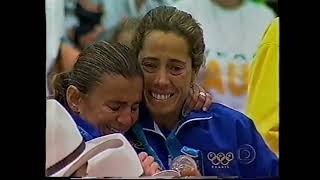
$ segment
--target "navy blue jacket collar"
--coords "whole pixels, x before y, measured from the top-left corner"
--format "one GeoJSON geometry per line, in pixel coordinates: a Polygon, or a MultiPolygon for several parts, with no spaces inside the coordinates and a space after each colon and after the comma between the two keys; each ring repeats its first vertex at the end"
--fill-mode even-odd
{"type": "Polygon", "coordinates": [[[63,103],[61,103],[66,109],[70,114],[77,125],[79,130],[85,141],[88,141],[98,137],[102,136],[102,133],[95,127],[86,120],[82,118],[77,114],[72,111],[64,101],[63,103]]]}
{"type": "MultiPolygon", "coordinates": [[[[140,105],[139,116],[139,122],[143,128],[155,130],[154,127],[154,121],[151,115],[151,114],[147,108],[146,105],[142,104],[140,105]]],[[[201,111],[194,111],[190,113],[184,118],[181,119],[180,126],[190,121],[196,120],[200,120],[211,119],[213,116],[213,114],[211,110],[214,104],[212,104],[208,110],[208,111],[205,112],[201,111]]]]}
{"type": "Polygon", "coordinates": [[[88,141],[98,137],[102,136],[102,133],[95,127],[86,120],[81,118],[80,116],[74,113],[71,115],[76,123],[81,134],[85,140],[86,141],[88,141]]]}

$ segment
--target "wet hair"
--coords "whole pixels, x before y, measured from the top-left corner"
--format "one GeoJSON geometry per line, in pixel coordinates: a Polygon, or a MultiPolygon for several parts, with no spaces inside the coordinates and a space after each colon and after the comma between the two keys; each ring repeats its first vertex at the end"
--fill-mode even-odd
{"type": "Polygon", "coordinates": [[[136,77],[140,77],[143,78],[143,73],[136,57],[131,49],[126,46],[119,43],[108,43],[104,41],[98,41],[87,47],[81,52],[73,68],[70,72],[66,72],[56,75],[53,83],[54,93],[54,98],[61,102],[66,102],[66,94],[67,88],[71,85],[75,86],[80,92],[84,93],[88,93],[91,89],[100,84],[103,76],[107,74],[108,75],[119,75],[124,77],[128,79],[136,77]]]}
{"type": "Polygon", "coordinates": [[[168,6],[160,6],[149,11],[142,19],[137,29],[136,34],[132,42],[133,50],[138,58],[139,53],[143,47],[144,39],[151,31],[155,30],[159,30],[165,32],[172,32],[186,39],[188,43],[190,56],[192,59],[192,68],[198,71],[201,65],[205,63],[205,58],[204,53],[205,47],[203,35],[203,31],[198,22],[189,14],[174,7],[168,6]]]}

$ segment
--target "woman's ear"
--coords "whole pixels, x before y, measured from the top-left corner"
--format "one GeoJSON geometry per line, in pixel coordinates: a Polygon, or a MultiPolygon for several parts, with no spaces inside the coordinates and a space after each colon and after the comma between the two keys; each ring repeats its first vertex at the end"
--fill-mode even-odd
{"type": "Polygon", "coordinates": [[[78,88],[72,85],[70,85],[67,90],[66,95],[67,102],[69,107],[73,112],[78,113],[80,112],[79,109],[80,104],[81,100],[81,93],[78,89],[78,88]]]}

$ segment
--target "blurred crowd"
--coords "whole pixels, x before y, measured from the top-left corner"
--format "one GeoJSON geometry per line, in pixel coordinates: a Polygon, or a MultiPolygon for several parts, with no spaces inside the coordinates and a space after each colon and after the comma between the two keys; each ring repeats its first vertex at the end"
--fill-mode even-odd
{"type": "Polygon", "coordinates": [[[130,43],[140,19],[150,10],[155,7],[163,5],[168,5],[175,6],[179,9],[184,10],[192,14],[201,23],[205,36],[207,61],[199,76],[199,83],[203,85],[207,90],[214,94],[217,102],[222,102],[244,113],[247,95],[249,68],[264,32],[270,23],[277,15],[277,1],[273,0],[266,1],[260,0],[205,0],[194,2],[190,0],[65,0],[55,5],[63,11],[53,17],[51,22],[47,21],[48,31],[50,41],[53,47],[47,46],[53,57],[47,64],[48,74],[48,85],[50,86],[53,75],[59,72],[67,71],[71,69],[79,52],[86,46],[98,40],[105,40],[109,42],[120,42],[130,47],[130,43]],[[57,26],[52,28],[49,26],[57,26]]]}

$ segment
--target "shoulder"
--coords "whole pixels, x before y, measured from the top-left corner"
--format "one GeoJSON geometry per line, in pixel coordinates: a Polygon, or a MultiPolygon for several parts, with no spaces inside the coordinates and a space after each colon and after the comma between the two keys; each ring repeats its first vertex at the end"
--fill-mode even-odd
{"type": "Polygon", "coordinates": [[[254,126],[253,122],[249,117],[242,113],[238,111],[221,104],[213,104],[212,112],[215,119],[215,121],[220,121],[219,123],[230,125],[234,125],[237,130],[242,129],[248,129],[253,127],[254,126]]]}
{"type": "Polygon", "coordinates": [[[209,125],[218,126],[227,126],[231,127],[232,126],[236,126],[239,128],[247,128],[253,125],[253,121],[248,117],[242,113],[219,103],[212,103],[208,111],[207,112],[201,111],[194,111],[189,114],[188,119],[196,119],[205,118],[209,120],[204,123],[208,123],[209,125]]]}
{"type": "Polygon", "coordinates": [[[191,7],[191,3],[194,1],[190,0],[184,0],[182,1],[178,1],[174,3],[174,6],[181,10],[184,8],[190,8],[191,7]]]}
{"type": "Polygon", "coordinates": [[[192,16],[196,15],[204,11],[208,10],[209,7],[209,10],[211,6],[208,6],[208,0],[205,0],[197,1],[195,4],[194,0],[180,0],[173,4],[176,8],[180,10],[185,11],[192,14],[192,16]]]}
{"type": "Polygon", "coordinates": [[[267,28],[263,37],[262,43],[261,43],[262,45],[266,44],[270,44],[279,45],[279,18],[277,18],[279,17],[275,18],[267,28]]]}
{"type": "Polygon", "coordinates": [[[246,1],[248,2],[246,3],[244,9],[252,15],[255,15],[256,18],[265,19],[270,21],[275,18],[275,14],[273,10],[269,7],[266,5],[262,3],[258,3],[250,1],[246,1]]]}

